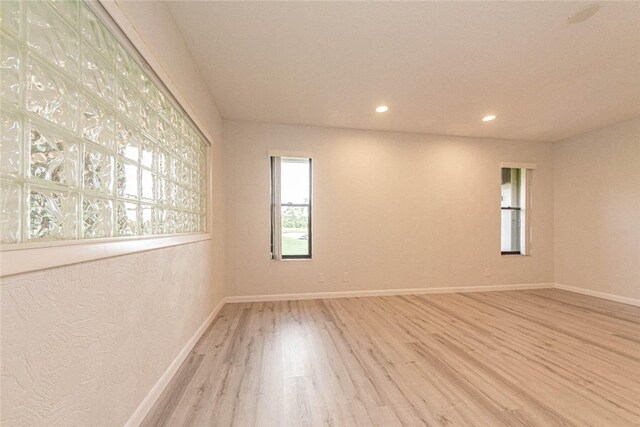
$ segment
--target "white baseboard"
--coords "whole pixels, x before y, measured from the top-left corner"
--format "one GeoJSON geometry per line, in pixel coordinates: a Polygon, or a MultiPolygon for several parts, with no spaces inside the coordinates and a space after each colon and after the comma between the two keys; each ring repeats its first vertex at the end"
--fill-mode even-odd
{"type": "Polygon", "coordinates": [[[612,294],[573,286],[556,283],[554,287],[558,289],[600,298],[613,301],[632,305],[636,306],[640,306],[640,299],[639,299],[612,294]]]}
{"type": "Polygon", "coordinates": [[[412,288],[380,290],[342,291],[314,293],[280,294],[241,296],[230,296],[226,298],[226,303],[258,302],[263,301],[276,301],[299,300],[362,297],[404,295],[423,294],[450,293],[459,293],[501,291],[550,288],[554,287],[554,283],[536,283],[534,284],[496,285],[486,286],[448,287],[426,288],[412,288]]]}
{"type": "Polygon", "coordinates": [[[225,298],[223,298],[201,325],[162,375],[154,385],[126,423],[124,427],[138,427],[142,422],[164,390],[200,338],[215,318],[225,303],[225,298]]]}

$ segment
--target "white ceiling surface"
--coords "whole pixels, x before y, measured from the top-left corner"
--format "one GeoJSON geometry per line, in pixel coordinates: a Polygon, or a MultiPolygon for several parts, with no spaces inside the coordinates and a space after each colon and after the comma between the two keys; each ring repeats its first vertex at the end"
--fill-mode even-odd
{"type": "Polygon", "coordinates": [[[592,3],[576,2],[220,2],[171,1],[167,2],[209,85],[224,118],[295,124],[528,140],[554,141],[640,115],[640,2],[602,2],[598,14],[580,24],[568,24],[566,19],[592,3]],[[389,113],[374,113],[374,106],[389,104],[389,113]],[[496,114],[499,118],[486,124],[480,120],[486,114],[496,114]]]}

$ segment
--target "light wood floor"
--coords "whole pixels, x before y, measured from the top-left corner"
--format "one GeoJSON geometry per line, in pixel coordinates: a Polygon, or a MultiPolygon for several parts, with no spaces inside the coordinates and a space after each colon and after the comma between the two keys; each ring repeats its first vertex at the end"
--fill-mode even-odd
{"type": "Polygon", "coordinates": [[[640,308],[557,290],[543,290],[254,303],[226,305],[197,345],[143,423],[147,426],[304,426],[308,425],[359,426],[475,425],[496,426],[541,425],[617,426],[640,425],[640,308]]]}

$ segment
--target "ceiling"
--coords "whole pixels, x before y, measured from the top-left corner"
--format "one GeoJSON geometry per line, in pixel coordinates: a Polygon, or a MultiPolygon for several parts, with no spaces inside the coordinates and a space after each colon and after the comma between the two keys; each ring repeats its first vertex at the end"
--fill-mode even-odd
{"type": "Polygon", "coordinates": [[[224,118],[294,124],[541,141],[555,141],[640,115],[640,2],[601,2],[599,12],[585,22],[570,25],[567,19],[593,3],[577,2],[255,2],[167,1],[170,8],[208,84],[224,118]],[[389,105],[389,111],[380,115],[373,110],[379,104],[389,105]],[[485,123],[480,119],[487,114],[497,114],[497,120],[485,123]]]}

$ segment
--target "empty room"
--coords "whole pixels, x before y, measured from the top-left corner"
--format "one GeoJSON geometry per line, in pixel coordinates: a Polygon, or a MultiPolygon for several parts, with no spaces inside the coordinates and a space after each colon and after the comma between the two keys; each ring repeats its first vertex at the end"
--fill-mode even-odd
{"type": "Polygon", "coordinates": [[[0,0],[0,425],[5,426],[119,427],[284,426],[640,426],[640,2],[470,1],[322,1],[0,0]]]}

